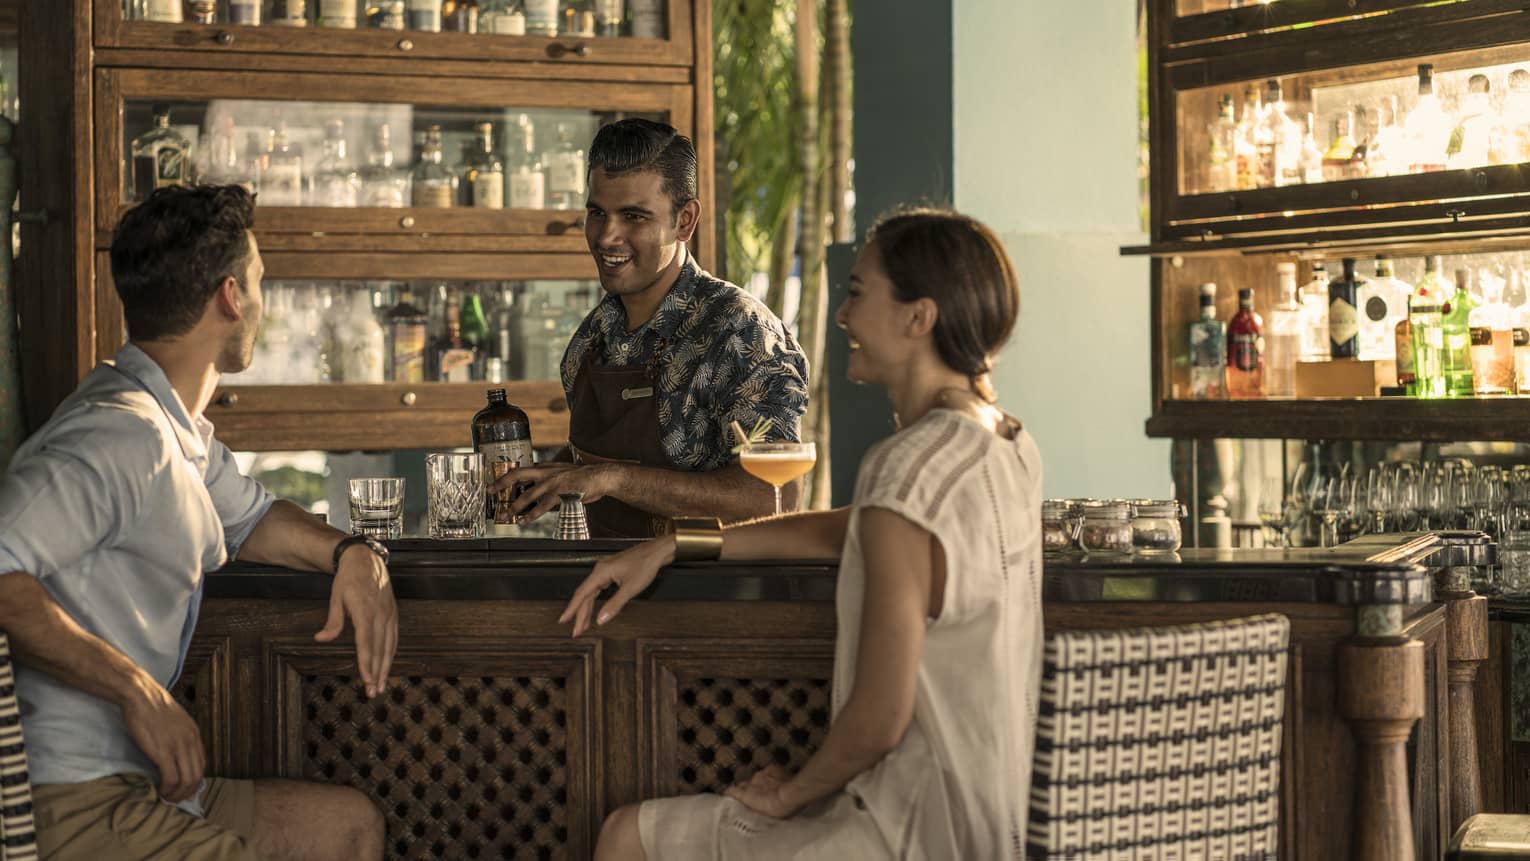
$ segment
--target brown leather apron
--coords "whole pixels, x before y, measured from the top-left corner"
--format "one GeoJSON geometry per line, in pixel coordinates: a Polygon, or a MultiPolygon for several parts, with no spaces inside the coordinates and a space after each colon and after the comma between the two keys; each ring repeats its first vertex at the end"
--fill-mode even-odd
{"type": "MultiPolygon", "coordinates": [[[[595,357],[602,345],[593,344],[587,352],[572,387],[569,440],[575,463],[623,462],[668,469],[677,468],[662,445],[658,407],[658,380],[668,353],[668,343],[661,343],[652,359],[642,366],[613,366],[597,363],[595,357]]],[[[587,517],[593,538],[648,538],[667,530],[668,518],[659,517],[609,497],[587,505],[587,517]]]]}

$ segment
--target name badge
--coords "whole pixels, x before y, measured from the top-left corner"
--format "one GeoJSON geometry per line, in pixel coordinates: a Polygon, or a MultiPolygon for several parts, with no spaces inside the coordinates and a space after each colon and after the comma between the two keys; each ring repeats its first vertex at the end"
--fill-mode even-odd
{"type": "Polygon", "coordinates": [[[655,389],[651,386],[637,388],[627,388],[622,390],[621,394],[622,400],[630,400],[648,398],[653,397],[655,389]]]}

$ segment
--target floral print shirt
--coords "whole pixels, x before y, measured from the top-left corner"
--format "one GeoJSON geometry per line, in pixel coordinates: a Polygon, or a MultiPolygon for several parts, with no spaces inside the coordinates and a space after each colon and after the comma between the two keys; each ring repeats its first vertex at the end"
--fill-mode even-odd
{"type": "Polygon", "coordinates": [[[590,350],[596,363],[617,366],[645,365],[667,344],[656,392],[662,445],[675,465],[689,471],[712,471],[727,465],[733,458],[732,420],[749,432],[761,417],[772,420],[768,440],[800,442],[800,425],[808,397],[806,357],[790,333],[768,307],[742,289],[702,271],[689,255],[680,275],[652,318],[634,331],[627,332],[625,309],[617,295],[607,295],[589,314],[572,337],[561,364],[561,380],[571,408],[575,380],[590,350]]]}

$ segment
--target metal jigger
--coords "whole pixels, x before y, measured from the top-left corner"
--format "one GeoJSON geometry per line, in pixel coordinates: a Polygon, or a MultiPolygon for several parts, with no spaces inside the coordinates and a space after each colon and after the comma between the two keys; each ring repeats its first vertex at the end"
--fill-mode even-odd
{"type": "Polygon", "coordinates": [[[560,510],[557,537],[564,540],[589,540],[590,536],[585,507],[582,500],[583,493],[560,493],[560,510]]]}

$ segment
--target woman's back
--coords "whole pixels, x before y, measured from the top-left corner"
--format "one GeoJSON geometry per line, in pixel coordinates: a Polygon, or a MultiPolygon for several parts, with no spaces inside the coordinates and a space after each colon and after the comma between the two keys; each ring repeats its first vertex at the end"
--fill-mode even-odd
{"type": "Polygon", "coordinates": [[[1021,857],[1041,671],[1042,640],[1040,522],[1041,467],[1039,452],[1029,435],[1014,425],[1012,439],[994,432],[969,414],[939,408],[872,449],[862,463],[841,567],[837,599],[839,632],[834,683],[836,713],[844,704],[853,684],[865,582],[864,559],[858,536],[859,513],[869,506],[891,510],[932,534],[944,550],[945,580],[938,617],[928,622],[920,662],[913,722],[901,744],[876,767],[853,780],[846,789],[860,797],[897,855],[909,857],[1021,857]]]}

